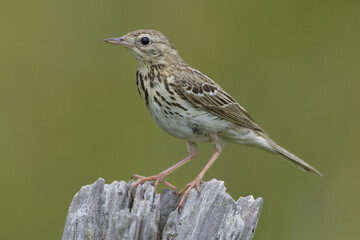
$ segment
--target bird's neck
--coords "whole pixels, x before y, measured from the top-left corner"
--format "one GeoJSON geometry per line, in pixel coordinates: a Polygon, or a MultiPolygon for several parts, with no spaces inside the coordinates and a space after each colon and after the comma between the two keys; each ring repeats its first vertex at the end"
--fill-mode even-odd
{"type": "Polygon", "coordinates": [[[177,68],[181,67],[188,66],[184,60],[180,57],[177,55],[175,56],[169,55],[165,56],[161,57],[163,58],[151,59],[145,59],[138,57],[137,58],[139,65],[139,69],[142,68],[146,68],[150,69],[153,66],[160,66],[173,68],[177,68]]]}

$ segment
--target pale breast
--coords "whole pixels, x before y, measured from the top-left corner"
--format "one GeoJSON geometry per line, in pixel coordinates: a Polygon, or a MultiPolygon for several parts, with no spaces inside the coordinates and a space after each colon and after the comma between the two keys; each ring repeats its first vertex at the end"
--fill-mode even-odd
{"type": "Polygon", "coordinates": [[[208,112],[196,107],[189,102],[179,97],[179,96],[174,89],[173,78],[170,74],[158,74],[162,67],[157,66],[149,69],[139,68],[137,74],[137,84],[139,92],[143,99],[152,117],[159,127],[171,135],[190,141],[199,142],[204,142],[211,141],[209,135],[223,131],[228,127],[229,123],[208,112]]]}

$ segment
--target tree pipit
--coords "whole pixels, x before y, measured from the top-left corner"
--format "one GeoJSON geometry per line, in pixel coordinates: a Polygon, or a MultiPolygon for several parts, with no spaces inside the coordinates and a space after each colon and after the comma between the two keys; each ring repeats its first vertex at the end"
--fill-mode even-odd
{"type": "Polygon", "coordinates": [[[191,189],[196,188],[200,194],[200,185],[204,175],[221,153],[223,143],[228,141],[239,144],[244,144],[281,155],[304,170],[321,175],[321,173],[307,163],[278,145],[272,140],[267,135],[263,130],[238,103],[217,84],[204,74],[188,65],[179,55],[176,49],[166,36],[155,30],[138,30],[117,38],[104,39],[104,41],[113,44],[122,46],[130,50],[135,56],[139,64],[136,74],[136,84],[139,92],[144,101],[146,106],[157,125],[171,135],[186,140],[190,155],[171,167],[154,176],[146,177],[134,175],[138,180],[133,184],[133,188],[145,181],[155,181],[155,189],[159,183],[163,183],[175,191],[177,188],[163,179],[173,171],[196,157],[198,151],[197,142],[213,142],[215,151],[201,173],[181,191],[182,197],[179,204],[180,209],[191,189]]]}

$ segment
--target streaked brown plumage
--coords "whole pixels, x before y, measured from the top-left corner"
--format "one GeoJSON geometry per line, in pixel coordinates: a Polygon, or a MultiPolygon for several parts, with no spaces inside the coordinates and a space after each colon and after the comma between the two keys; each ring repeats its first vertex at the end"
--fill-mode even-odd
{"type": "Polygon", "coordinates": [[[162,33],[152,30],[138,30],[117,38],[106,39],[105,42],[123,46],[131,50],[139,62],[139,67],[135,77],[138,90],[155,122],[164,130],[172,135],[186,140],[190,155],[186,158],[173,166],[157,175],[146,177],[134,175],[138,180],[133,187],[147,180],[155,181],[155,187],[161,182],[176,191],[176,187],[166,181],[164,177],[196,156],[198,151],[196,142],[212,142],[214,146],[214,152],[211,158],[200,174],[181,191],[182,196],[179,207],[183,205],[190,190],[195,187],[199,190],[199,186],[205,173],[222,151],[222,144],[227,141],[248,145],[281,155],[300,167],[304,170],[313,172],[320,175],[321,173],[305,162],[278,145],[268,137],[261,127],[257,125],[247,112],[228,94],[217,84],[209,78],[183,61],[170,41],[162,33]]]}

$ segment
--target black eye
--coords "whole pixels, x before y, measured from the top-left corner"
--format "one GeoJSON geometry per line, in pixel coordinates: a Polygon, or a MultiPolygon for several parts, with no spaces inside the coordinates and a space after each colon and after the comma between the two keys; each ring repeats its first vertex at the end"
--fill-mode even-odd
{"type": "Polygon", "coordinates": [[[147,45],[151,42],[150,41],[148,37],[145,37],[141,38],[141,42],[143,45],[147,45]]]}

